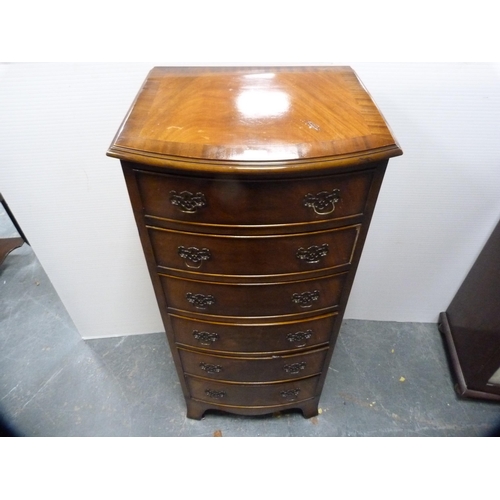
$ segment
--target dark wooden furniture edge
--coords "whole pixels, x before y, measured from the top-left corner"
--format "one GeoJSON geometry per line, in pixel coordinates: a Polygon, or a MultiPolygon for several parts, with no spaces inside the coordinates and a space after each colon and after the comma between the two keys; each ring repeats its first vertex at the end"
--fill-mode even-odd
{"type": "Polygon", "coordinates": [[[106,156],[120,160],[160,168],[173,168],[176,173],[188,172],[192,175],[194,169],[199,175],[203,173],[229,175],[234,174],[255,176],[255,174],[266,176],[289,174],[309,174],[311,165],[315,165],[314,175],[320,175],[324,172],[335,170],[336,171],[346,167],[362,166],[374,162],[387,160],[404,154],[398,145],[387,146],[362,152],[358,152],[326,158],[317,158],[297,159],[281,161],[239,162],[232,160],[207,160],[195,158],[185,158],[169,156],[150,152],[133,150],[112,144],[107,151],[106,156]]]}
{"type": "Polygon", "coordinates": [[[21,247],[25,243],[29,244],[29,243],[22,230],[10,209],[7,203],[0,192],[0,202],[20,236],[21,237],[3,238],[0,239],[0,265],[1,265],[9,253],[15,249],[21,247]]]}
{"type": "Polygon", "coordinates": [[[269,415],[289,410],[301,411],[304,418],[309,418],[319,415],[318,409],[320,396],[315,397],[298,403],[292,403],[273,406],[253,406],[255,407],[228,406],[212,404],[192,398],[186,400],[187,408],[187,417],[196,420],[201,420],[206,412],[214,410],[217,411],[247,416],[256,416],[269,415]]]}
{"type": "Polygon", "coordinates": [[[26,237],[16,219],[11,211],[9,206],[4,198],[0,192],[0,202],[15,227],[21,238],[23,242],[27,243],[29,246],[29,242],[26,237]]]}
{"type": "Polygon", "coordinates": [[[454,342],[451,329],[446,312],[440,312],[438,327],[444,338],[450,357],[457,383],[455,388],[458,395],[462,397],[470,398],[485,399],[493,401],[500,401],[500,396],[486,392],[469,389],[466,384],[454,342]]]}
{"type": "Polygon", "coordinates": [[[15,249],[21,247],[24,243],[23,238],[19,237],[13,238],[4,238],[0,239],[0,265],[1,265],[9,253],[15,249]]]}

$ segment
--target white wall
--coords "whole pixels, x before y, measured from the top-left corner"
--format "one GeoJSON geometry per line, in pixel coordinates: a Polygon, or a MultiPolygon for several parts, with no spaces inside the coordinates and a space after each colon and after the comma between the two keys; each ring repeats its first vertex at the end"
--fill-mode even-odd
{"type": "MultiPolygon", "coordinates": [[[[10,205],[83,338],[154,332],[163,330],[146,269],[118,160],[105,157],[105,152],[149,69],[160,62],[133,64],[80,63],[76,64],[0,64],[0,190],[10,205]]],[[[379,106],[404,150],[404,156],[391,159],[346,314],[347,318],[435,322],[440,311],[445,310],[500,216],[500,64],[441,64],[351,63],[379,106]]]]}
{"type": "Polygon", "coordinates": [[[380,108],[404,151],[404,155],[390,161],[346,314],[347,318],[427,322],[435,322],[439,312],[445,310],[500,217],[500,64],[463,64],[353,64],[356,70],[380,108]]]}
{"type": "Polygon", "coordinates": [[[83,338],[159,331],[163,329],[148,277],[119,162],[104,155],[151,65],[95,64],[63,64],[17,64],[0,66],[0,135],[2,142],[0,149],[0,188],[83,338]]]}

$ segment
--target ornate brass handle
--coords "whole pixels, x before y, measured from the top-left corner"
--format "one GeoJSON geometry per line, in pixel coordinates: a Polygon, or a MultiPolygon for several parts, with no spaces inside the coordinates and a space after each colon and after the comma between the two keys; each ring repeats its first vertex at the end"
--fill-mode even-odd
{"type": "Polygon", "coordinates": [[[216,333],[212,333],[204,331],[201,332],[195,329],[192,333],[194,338],[198,341],[200,345],[203,345],[208,346],[215,342],[219,339],[219,335],[216,333]]]}
{"type": "Polygon", "coordinates": [[[204,194],[200,192],[194,194],[188,191],[182,191],[180,194],[175,191],[170,191],[170,196],[169,200],[172,205],[177,207],[181,212],[191,214],[195,213],[199,210],[207,206],[207,202],[204,194]]]}
{"type": "Polygon", "coordinates": [[[304,198],[303,203],[305,207],[312,208],[316,214],[321,215],[327,215],[331,213],[335,210],[335,205],[340,199],[340,189],[334,189],[331,191],[322,191],[314,195],[312,193],[308,193],[304,198]]]}
{"type": "Polygon", "coordinates": [[[221,365],[208,364],[203,362],[202,361],[199,365],[200,368],[210,374],[219,373],[223,371],[223,369],[221,365]]]}
{"type": "Polygon", "coordinates": [[[205,309],[211,305],[215,304],[215,297],[211,295],[195,294],[188,292],[186,294],[186,298],[189,303],[193,305],[198,309],[205,309]]]}
{"type": "Polygon", "coordinates": [[[308,291],[301,293],[294,293],[292,296],[292,302],[293,302],[303,308],[310,308],[315,301],[319,300],[320,296],[320,292],[317,290],[311,291],[313,292],[308,291]]]}
{"type": "Polygon", "coordinates": [[[283,398],[289,401],[294,401],[296,400],[299,393],[300,393],[300,389],[296,388],[296,389],[283,390],[280,394],[282,398],[283,398]]]}
{"type": "Polygon", "coordinates": [[[316,245],[308,247],[307,249],[301,247],[297,250],[296,255],[297,259],[301,260],[305,260],[307,263],[312,264],[318,263],[324,257],[329,253],[329,247],[326,243],[319,246],[316,245]]]}
{"type": "Polygon", "coordinates": [[[296,347],[302,347],[306,345],[308,340],[311,338],[313,333],[311,329],[306,331],[300,331],[292,333],[287,334],[286,339],[291,343],[296,343],[296,347]]]}
{"type": "Polygon", "coordinates": [[[187,267],[196,269],[201,267],[204,261],[208,261],[211,257],[210,249],[206,248],[199,249],[196,247],[190,247],[178,246],[178,254],[181,258],[185,259],[185,263],[187,267]]]}
{"type": "Polygon", "coordinates": [[[283,366],[284,371],[289,374],[295,375],[299,373],[300,373],[300,371],[304,370],[306,366],[306,362],[296,362],[298,363],[287,364],[283,366]]]}
{"type": "Polygon", "coordinates": [[[218,391],[219,390],[206,389],[205,392],[206,395],[211,398],[216,399],[221,399],[227,396],[227,394],[226,392],[222,390],[218,391]]]}

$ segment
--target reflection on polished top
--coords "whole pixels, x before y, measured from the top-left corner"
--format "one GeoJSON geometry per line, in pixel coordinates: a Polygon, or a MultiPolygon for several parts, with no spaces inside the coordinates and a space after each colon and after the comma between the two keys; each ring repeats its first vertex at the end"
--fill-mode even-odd
{"type": "Polygon", "coordinates": [[[403,154],[377,108],[350,67],[320,67],[234,68],[154,68],[149,74],[119,131],[108,151],[108,156],[158,166],[168,166],[180,162],[217,164],[219,169],[237,168],[265,171],[279,166],[286,170],[313,159],[329,161],[331,165],[344,166],[385,159],[403,154]]]}

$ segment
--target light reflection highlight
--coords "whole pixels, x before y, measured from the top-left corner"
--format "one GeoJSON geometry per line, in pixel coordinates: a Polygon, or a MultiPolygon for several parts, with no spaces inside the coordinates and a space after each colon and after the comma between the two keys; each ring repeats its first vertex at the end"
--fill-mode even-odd
{"type": "Polygon", "coordinates": [[[249,89],[241,91],[236,100],[236,105],[238,110],[245,118],[252,119],[267,117],[273,117],[282,115],[288,112],[290,106],[289,97],[287,93],[281,91],[260,89],[249,89]]]}
{"type": "Polygon", "coordinates": [[[238,161],[262,161],[285,160],[290,160],[299,158],[299,152],[296,146],[287,146],[283,145],[283,146],[270,147],[265,149],[253,148],[246,149],[238,152],[234,151],[229,155],[228,159],[238,161]]]}
{"type": "Polygon", "coordinates": [[[275,74],[273,73],[255,73],[253,74],[251,73],[243,76],[245,77],[243,78],[252,80],[261,79],[271,79],[275,77],[275,74]]]}

